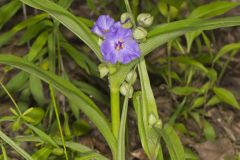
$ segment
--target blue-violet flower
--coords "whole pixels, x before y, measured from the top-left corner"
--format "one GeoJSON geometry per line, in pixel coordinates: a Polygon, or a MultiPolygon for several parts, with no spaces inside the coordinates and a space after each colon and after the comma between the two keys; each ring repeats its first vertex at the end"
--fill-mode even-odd
{"type": "Polygon", "coordinates": [[[138,44],[134,38],[133,40],[133,35],[131,29],[126,29],[122,27],[120,22],[115,22],[117,23],[112,24],[112,22],[107,24],[106,22],[110,20],[105,20],[111,18],[108,16],[104,21],[101,15],[96,22],[92,31],[97,34],[101,36],[104,37],[104,41],[102,43],[100,47],[101,52],[103,56],[103,60],[110,63],[114,64],[118,62],[120,62],[124,64],[128,63],[135,59],[140,57],[140,49],[138,44]],[[105,32],[102,34],[103,32],[98,32],[101,31],[100,28],[107,28],[107,32],[105,32]],[[99,26],[101,25],[100,21],[104,22],[104,26],[99,26]],[[98,29],[95,28],[97,27],[98,29]]]}
{"type": "Polygon", "coordinates": [[[108,15],[103,15],[99,16],[99,17],[95,23],[93,29],[92,27],[92,32],[93,32],[99,36],[105,38],[106,35],[109,31],[112,26],[115,22],[114,19],[113,19],[108,15]]]}

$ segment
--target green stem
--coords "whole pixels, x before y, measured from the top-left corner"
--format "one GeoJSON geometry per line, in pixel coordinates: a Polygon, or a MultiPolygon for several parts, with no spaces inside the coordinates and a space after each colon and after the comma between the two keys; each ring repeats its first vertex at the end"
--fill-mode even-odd
{"type": "Polygon", "coordinates": [[[119,87],[114,86],[110,86],[111,102],[111,113],[112,123],[112,127],[113,135],[114,135],[116,139],[118,139],[118,135],[120,123],[120,102],[119,87]]]}
{"type": "Polygon", "coordinates": [[[132,16],[130,17],[134,27],[136,27],[136,23],[134,19],[134,16],[132,11],[128,0],[124,0],[126,6],[127,12],[132,16]]]}
{"type": "Polygon", "coordinates": [[[172,75],[171,62],[170,58],[171,56],[171,49],[172,41],[170,41],[169,43],[168,41],[167,48],[167,58],[168,56],[167,60],[168,74],[168,86],[170,90],[172,87],[172,77],[171,73],[172,75]]]}
{"type": "Polygon", "coordinates": [[[17,110],[19,115],[22,115],[21,111],[18,105],[7,89],[1,81],[0,80],[0,84],[3,89],[7,94],[13,103],[17,110]]]}
{"type": "Polygon", "coordinates": [[[219,75],[217,84],[219,84],[222,79],[225,72],[227,68],[227,67],[232,59],[233,59],[234,55],[238,52],[235,50],[233,51],[232,52],[229,58],[224,64],[219,75]]]}
{"type": "MultiPolygon", "coordinates": [[[[171,65],[171,59],[170,61],[171,53],[172,41],[169,41],[167,44],[167,59],[168,73],[168,86],[170,90],[172,87],[172,79],[171,72],[172,74],[171,65]]],[[[170,23],[171,20],[169,6],[168,7],[167,22],[168,23],[170,23]]]]}
{"type": "Polygon", "coordinates": [[[68,156],[66,148],[66,144],[64,138],[63,131],[62,133],[62,128],[59,116],[59,114],[55,99],[55,95],[53,89],[51,85],[49,85],[50,92],[52,101],[54,108],[56,116],[58,126],[61,137],[64,150],[66,160],[68,160],[68,156]]]}

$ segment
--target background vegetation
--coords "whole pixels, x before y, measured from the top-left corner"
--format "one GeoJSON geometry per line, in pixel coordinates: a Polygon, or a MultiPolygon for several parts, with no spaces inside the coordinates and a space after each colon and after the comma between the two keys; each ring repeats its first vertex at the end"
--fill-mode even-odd
{"type": "Polygon", "coordinates": [[[240,127],[239,114],[240,85],[239,80],[239,58],[238,53],[240,48],[239,35],[240,15],[239,2],[234,1],[172,0],[100,0],[75,1],[71,0],[3,0],[0,3],[0,111],[0,131],[1,159],[5,160],[10,159],[50,159],[54,160],[67,159],[85,160],[89,159],[116,159],[120,160],[143,159],[152,159],[193,160],[200,159],[207,160],[240,159],[239,150],[240,127]],[[97,37],[89,31],[100,14],[109,14],[117,21],[124,12],[131,13],[135,21],[139,13],[149,13],[154,16],[154,21],[151,27],[147,28],[148,32],[146,40],[140,43],[142,57],[128,64],[119,66],[105,78],[100,77],[98,66],[102,61],[97,37]],[[126,77],[130,71],[137,71],[137,81],[133,85],[134,93],[131,99],[129,91],[120,97],[121,111],[121,119],[117,138],[113,133],[110,124],[111,120],[110,101],[113,97],[109,90],[112,86],[118,88],[127,81],[126,77]]]}

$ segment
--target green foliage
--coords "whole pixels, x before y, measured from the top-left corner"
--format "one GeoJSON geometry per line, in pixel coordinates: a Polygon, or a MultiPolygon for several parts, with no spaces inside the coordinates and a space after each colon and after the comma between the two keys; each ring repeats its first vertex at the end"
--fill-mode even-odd
{"type": "Polygon", "coordinates": [[[149,28],[141,28],[144,32],[144,37],[139,44],[141,51],[141,57],[127,64],[110,65],[103,62],[99,45],[100,41],[90,30],[94,22],[87,18],[75,16],[72,12],[71,5],[77,3],[72,0],[60,0],[56,1],[42,0],[11,0],[0,7],[0,29],[4,29],[0,37],[0,50],[6,54],[0,54],[0,64],[9,65],[3,68],[4,76],[0,76],[1,87],[0,98],[5,100],[8,96],[16,108],[10,107],[10,114],[0,118],[0,123],[10,122],[10,130],[22,135],[10,138],[5,133],[5,128],[0,131],[1,145],[2,154],[0,159],[8,159],[9,146],[13,148],[22,158],[31,160],[46,159],[64,159],[87,160],[92,159],[107,160],[108,158],[76,141],[82,136],[90,133],[94,128],[92,124],[99,130],[110,149],[112,156],[108,159],[121,160],[128,159],[128,141],[127,133],[131,133],[127,125],[128,115],[132,115],[129,99],[133,97],[133,103],[138,131],[142,147],[149,160],[163,160],[169,158],[173,160],[199,159],[192,151],[186,148],[182,144],[175,127],[183,134],[194,136],[194,132],[189,132],[184,125],[174,124],[181,117],[181,122],[188,118],[192,118],[202,127],[203,137],[207,140],[215,140],[217,135],[212,124],[205,117],[205,109],[223,102],[238,110],[240,107],[236,97],[231,91],[222,87],[220,83],[231,61],[238,52],[240,44],[236,42],[225,45],[218,51],[214,48],[215,40],[214,29],[236,26],[240,26],[240,16],[220,16],[239,5],[239,2],[217,1],[206,4],[191,7],[192,3],[182,0],[166,0],[155,2],[147,0],[119,1],[109,2],[105,0],[94,1],[88,0],[84,3],[90,11],[87,15],[91,17],[97,17],[100,13],[111,14],[115,17],[120,17],[121,13],[110,12],[109,3],[123,12],[127,12],[134,27],[137,27],[136,20],[140,11],[149,17],[154,18],[153,26],[142,25],[149,28]],[[173,114],[162,123],[153,89],[154,85],[159,83],[162,79],[166,85],[166,91],[173,103],[173,114]],[[159,55],[152,61],[145,57],[160,46],[166,56],[159,55]],[[13,50],[14,54],[23,56],[15,56],[7,54],[4,48],[13,47],[23,47],[24,51],[13,50]],[[15,17],[16,13],[19,13],[22,5],[24,19],[11,23],[15,17]],[[34,148],[24,149],[17,145],[23,142],[30,142],[34,148]],[[82,41],[86,46],[73,40],[70,33],[62,28],[65,27],[82,41]],[[35,9],[34,13],[26,11],[25,4],[35,9]],[[119,93],[123,85],[128,85],[121,97],[119,93]],[[104,76],[99,73],[101,66],[105,67],[104,76]],[[81,112],[87,116],[91,123],[82,116],[81,112]],[[139,79],[136,73],[129,77],[137,68],[139,79]],[[21,72],[15,73],[14,68],[19,68],[21,72]],[[156,79],[152,79],[151,75],[155,73],[156,79]],[[111,115],[105,114],[111,108],[111,115]],[[167,148],[168,153],[163,152],[163,148],[167,148]],[[186,10],[189,15],[181,14],[186,10]],[[134,84],[136,79],[140,86],[134,84]],[[109,97],[107,88],[111,92],[109,97]],[[108,75],[108,79],[102,78],[108,75]]]}

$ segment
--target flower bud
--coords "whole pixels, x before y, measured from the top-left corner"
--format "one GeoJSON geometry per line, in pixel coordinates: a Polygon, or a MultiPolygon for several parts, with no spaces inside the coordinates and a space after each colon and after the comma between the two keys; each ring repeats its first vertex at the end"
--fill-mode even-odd
{"type": "Polygon", "coordinates": [[[108,64],[109,74],[114,74],[117,70],[119,66],[118,64],[108,64]]]}
{"type": "Polygon", "coordinates": [[[52,151],[53,154],[58,156],[62,156],[64,153],[63,149],[61,148],[54,148],[52,151]]]}
{"type": "Polygon", "coordinates": [[[163,125],[161,120],[158,120],[154,125],[154,127],[161,129],[162,128],[162,124],[163,125]]]}
{"type": "Polygon", "coordinates": [[[142,27],[138,27],[134,29],[133,32],[133,37],[137,40],[144,40],[145,39],[147,35],[147,31],[142,27]]]}
{"type": "Polygon", "coordinates": [[[145,27],[149,27],[153,22],[154,18],[151,14],[147,13],[142,13],[138,15],[137,20],[139,25],[145,27]]]}
{"type": "Polygon", "coordinates": [[[129,72],[126,77],[126,81],[131,84],[134,84],[135,80],[136,82],[137,77],[137,73],[136,72],[132,70],[132,71],[129,72]]]}
{"type": "Polygon", "coordinates": [[[128,12],[126,12],[122,14],[120,18],[120,21],[123,28],[131,28],[132,27],[131,16],[128,12]]]}
{"type": "Polygon", "coordinates": [[[103,41],[103,39],[99,38],[98,39],[98,44],[100,47],[103,41]]]}
{"type": "Polygon", "coordinates": [[[98,67],[100,74],[100,78],[102,78],[106,76],[109,72],[109,70],[106,64],[100,64],[98,67]]]}
{"type": "Polygon", "coordinates": [[[156,116],[152,113],[150,113],[148,119],[149,125],[152,126],[157,122],[156,116]]]}
{"type": "Polygon", "coordinates": [[[125,82],[124,81],[120,88],[120,93],[125,96],[128,96],[128,98],[132,98],[133,92],[133,87],[129,84],[125,82]]]}

